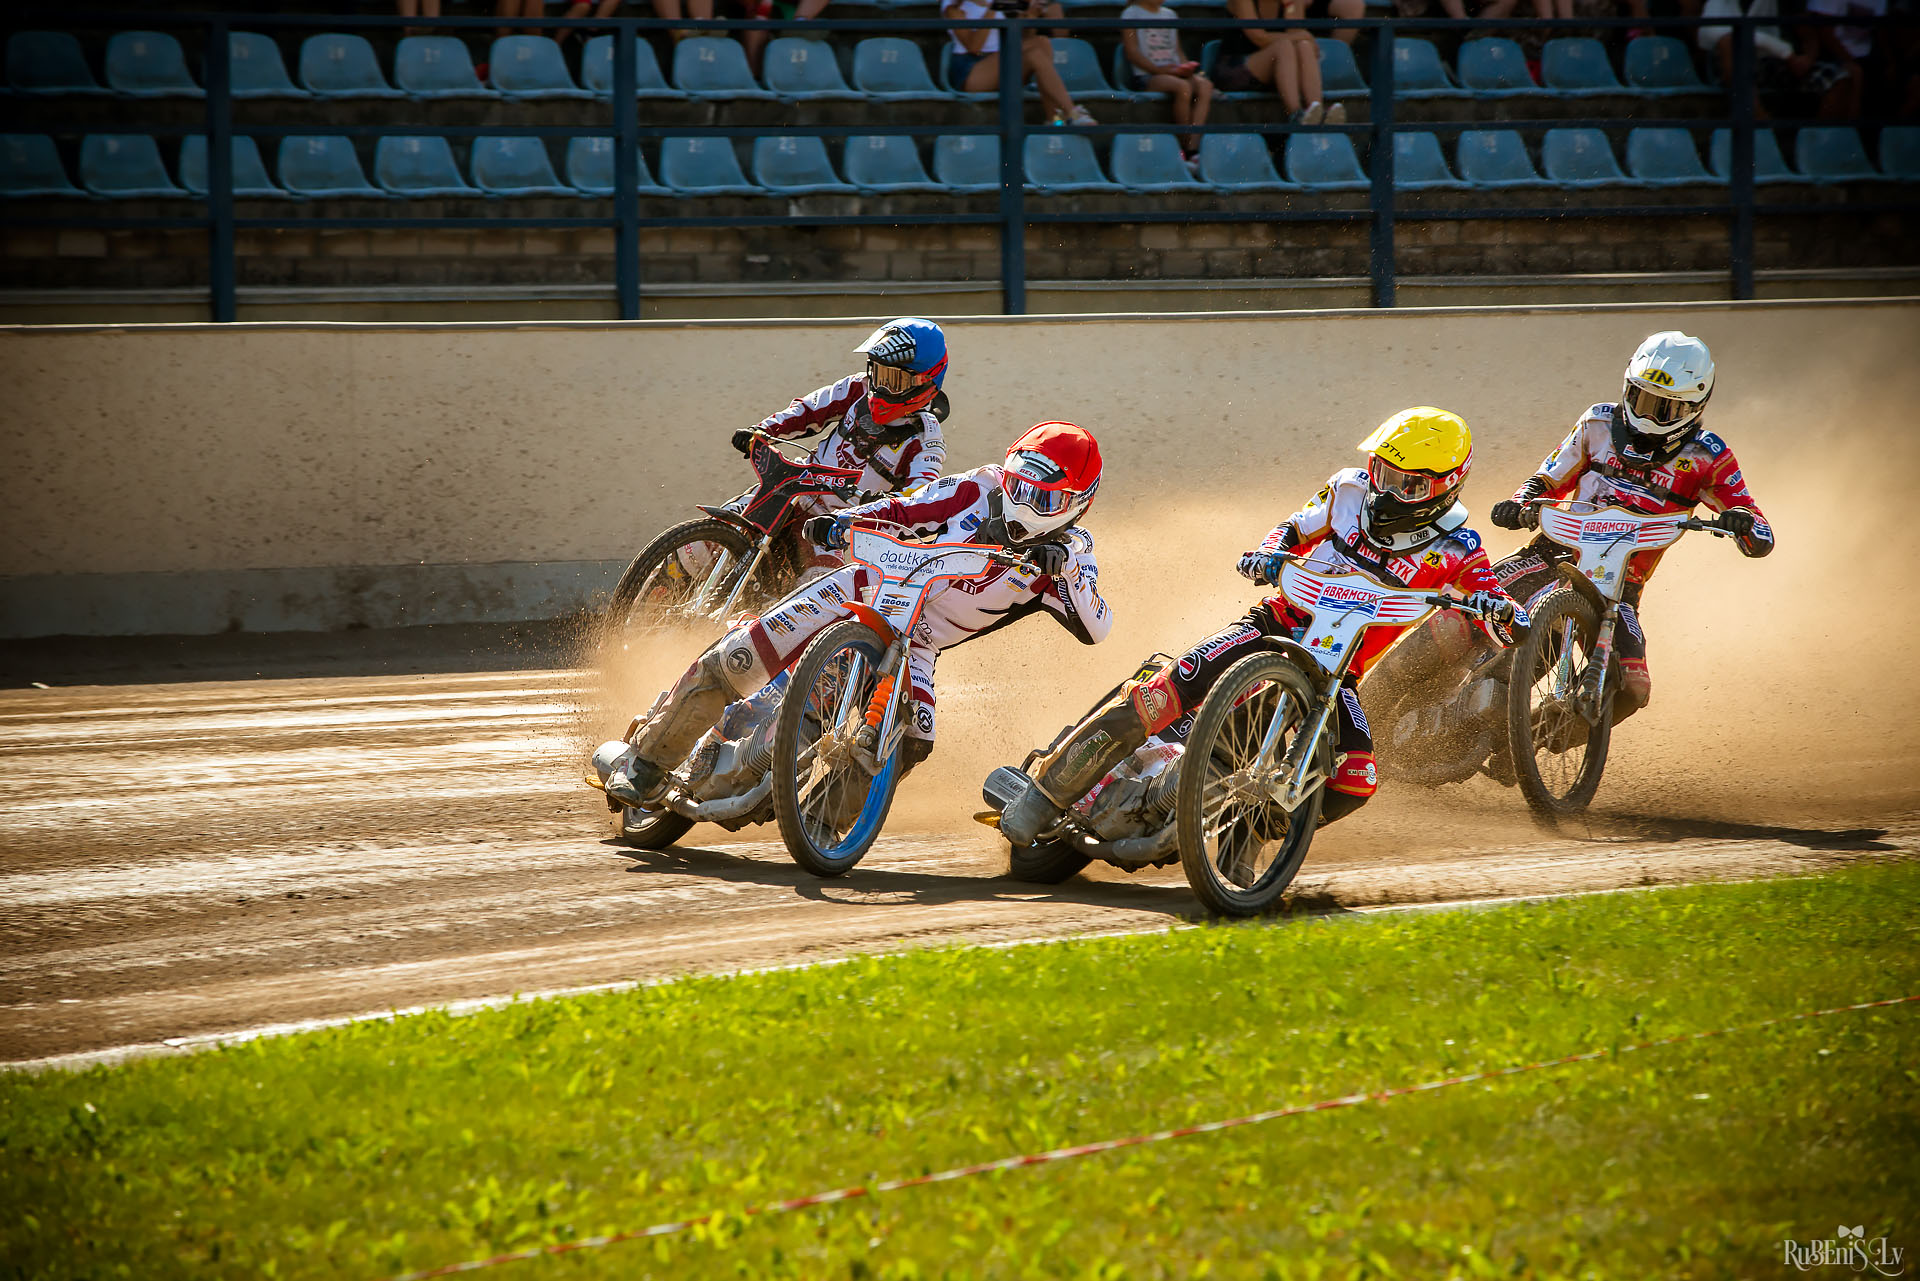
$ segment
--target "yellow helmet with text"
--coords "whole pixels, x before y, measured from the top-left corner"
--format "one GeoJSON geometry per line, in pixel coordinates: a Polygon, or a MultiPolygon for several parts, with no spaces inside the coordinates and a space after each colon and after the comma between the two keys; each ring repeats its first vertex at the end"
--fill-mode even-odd
{"type": "Polygon", "coordinates": [[[1385,421],[1357,447],[1368,456],[1367,469],[1369,493],[1365,510],[1365,529],[1370,537],[1386,538],[1409,534],[1437,521],[1453,507],[1472,463],[1472,439],[1469,425],[1458,415],[1428,405],[1405,409],[1385,421]]]}

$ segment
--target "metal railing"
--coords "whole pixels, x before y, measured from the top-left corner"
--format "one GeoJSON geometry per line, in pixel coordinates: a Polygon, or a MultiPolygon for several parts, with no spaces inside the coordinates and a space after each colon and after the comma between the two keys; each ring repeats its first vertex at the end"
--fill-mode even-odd
{"type": "MultiPolygon", "coordinates": [[[[4,31],[32,28],[198,29],[204,36],[205,119],[202,126],[132,126],[154,136],[177,137],[204,132],[208,141],[206,213],[189,217],[40,217],[0,205],[0,226],[149,230],[203,229],[208,233],[210,306],[214,321],[232,321],[236,313],[236,232],[293,228],[449,230],[611,228],[615,243],[614,287],[621,319],[640,318],[642,229],[858,226],[993,225],[999,227],[1003,312],[1023,315],[1026,308],[1025,234],[1027,226],[1071,223],[1368,222],[1372,305],[1395,305],[1395,223],[1420,220],[1718,217],[1727,220],[1730,295],[1753,298],[1756,215],[1920,212],[1914,198],[1834,204],[1756,203],[1754,163],[1757,28],[1830,24],[1882,28],[1913,21],[1912,17],[1604,18],[1467,20],[1386,18],[1245,21],[1224,17],[1139,20],[1005,16],[972,21],[904,18],[721,20],[639,18],[525,19],[36,10],[22,7],[5,15],[4,31]],[[642,138],[923,135],[988,132],[977,125],[666,125],[641,123],[636,44],[648,31],[860,33],[902,36],[984,29],[1001,31],[1002,48],[1015,47],[1027,30],[1117,31],[1166,26],[1197,42],[1231,29],[1355,30],[1372,34],[1366,122],[1305,126],[1279,121],[1177,126],[1170,122],[1059,127],[1080,135],[1336,132],[1365,135],[1370,142],[1368,202],[1364,208],[1159,209],[1136,206],[1092,211],[1032,207],[1024,172],[1025,76],[1000,75],[997,98],[1001,177],[997,212],[642,216],[637,151],[642,138]],[[1704,26],[1732,28],[1731,82],[1705,90],[1727,95],[1726,117],[1615,117],[1417,122],[1419,130],[1661,127],[1731,130],[1726,199],[1681,205],[1607,204],[1573,198],[1533,207],[1401,208],[1394,183],[1395,41],[1399,33],[1505,33],[1517,30],[1674,29],[1690,32],[1704,26]],[[378,126],[234,123],[229,35],[234,30],[497,29],[505,23],[517,30],[573,28],[613,34],[611,95],[606,124],[568,126],[427,126],[395,121],[378,126]],[[237,135],[265,138],[322,134],[341,136],[516,136],[615,139],[612,217],[240,217],[234,208],[232,139],[237,135]]],[[[1857,121],[1772,120],[1771,126],[1894,123],[1865,118],[1857,121]]],[[[54,127],[39,131],[72,136],[86,129],[54,127]]]]}

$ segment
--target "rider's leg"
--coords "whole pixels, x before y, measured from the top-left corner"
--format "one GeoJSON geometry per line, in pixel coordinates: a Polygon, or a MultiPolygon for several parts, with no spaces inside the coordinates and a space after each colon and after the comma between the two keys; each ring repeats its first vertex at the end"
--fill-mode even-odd
{"type": "Polygon", "coordinates": [[[1620,605],[1614,636],[1614,652],[1621,674],[1621,685],[1614,701],[1613,721],[1616,725],[1650,702],[1651,680],[1647,659],[1645,637],[1634,605],[1624,602],[1620,605]]]}
{"type": "Polygon", "coordinates": [[[909,648],[908,659],[910,686],[910,719],[902,745],[902,766],[900,778],[904,778],[933,752],[935,732],[934,665],[938,652],[916,644],[909,648]]]}
{"type": "Polygon", "coordinates": [[[1324,789],[1320,822],[1324,825],[1348,816],[1371,798],[1377,788],[1377,774],[1370,731],[1353,684],[1342,684],[1337,709],[1337,741],[1333,775],[1324,789]]]}

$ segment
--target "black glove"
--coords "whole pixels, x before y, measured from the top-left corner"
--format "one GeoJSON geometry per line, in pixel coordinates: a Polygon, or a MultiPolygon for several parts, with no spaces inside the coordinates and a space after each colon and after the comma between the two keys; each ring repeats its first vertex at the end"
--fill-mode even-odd
{"type": "Polygon", "coordinates": [[[1513,530],[1521,528],[1531,508],[1527,505],[1511,499],[1498,501],[1491,508],[1489,518],[1492,524],[1498,527],[1513,530]]]}
{"type": "Polygon", "coordinates": [[[1058,543],[1046,542],[1025,549],[1026,559],[1038,574],[1052,576],[1056,576],[1063,572],[1069,560],[1070,554],[1066,547],[1058,543]]]}
{"type": "Polygon", "coordinates": [[[836,515],[822,515],[810,518],[803,523],[801,530],[804,537],[819,546],[831,549],[839,549],[848,546],[847,531],[849,522],[836,515]]]}
{"type": "Polygon", "coordinates": [[[755,428],[742,428],[733,433],[731,439],[732,446],[744,456],[750,455],[752,444],[755,438],[755,428]]]}
{"type": "Polygon", "coordinates": [[[1751,511],[1740,509],[1731,509],[1721,514],[1716,523],[1737,537],[1744,539],[1751,536],[1755,526],[1755,516],[1751,511]]]}

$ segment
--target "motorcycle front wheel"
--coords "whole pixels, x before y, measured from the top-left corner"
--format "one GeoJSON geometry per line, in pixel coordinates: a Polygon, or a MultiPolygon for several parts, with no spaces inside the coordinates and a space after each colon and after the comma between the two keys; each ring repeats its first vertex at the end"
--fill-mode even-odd
{"type": "MultiPolygon", "coordinates": [[[[1268,653],[1243,658],[1224,673],[1203,701],[1188,739],[1178,784],[1176,819],[1181,864],[1195,896],[1212,912],[1230,916],[1251,916],[1272,908],[1290,884],[1307,854],[1320,815],[1323,785],[1315,788],[1290,815],[1271,797],[1268,780],[1307,721],[1316,698],[1314,686],[1292,661],[1281,655],[1268,653]],[[1260,761],[1262,744],[1277,718],[1281,729],[1268,760],[1260,761]]],[[[1317,764],[1323,773],[1330,771],[1331,749],[1323,739],[1317,764]]]]}
{"type": "Polygon", "coordinates": [[[1612,719],[1612,697],[1603,698],[1598,723],[1589,725],[1574,700],[1597,635],[1599,619],[1591,602],[1575,589],[1564,587],[1552,591],[1533,613],[1528,633],[1514,648],[1508,686],[1509,745],[1516,781],[1534,814],[1549,825],[1585,809],[1598,789],[1609,748],[1612,719]]]}
{"type": "Polygon", "coordinates": [[[794,668],[776,725],[773,756],[773,800],[782,837],[792,858],[805,870],[819,877],[841,876],[859,862],[882,830],[899,776],[900,752],[896,749],[882,763],[878,774],[870,774],[850,747],[883,675],[878,666],[889,644],[870,627],[856,620],[846,620],[826,628],[809,643],[794,668]]]}
{"type": "Polygon", "coordinates": [[[655,538],[633,559],[617,583],[605,618],[611,628],[658,626],[672,622],[698,622],[728,599],[751,557],[752,542],[738,527],[717,519],[703,518],[673,526],[655,538]]]}

